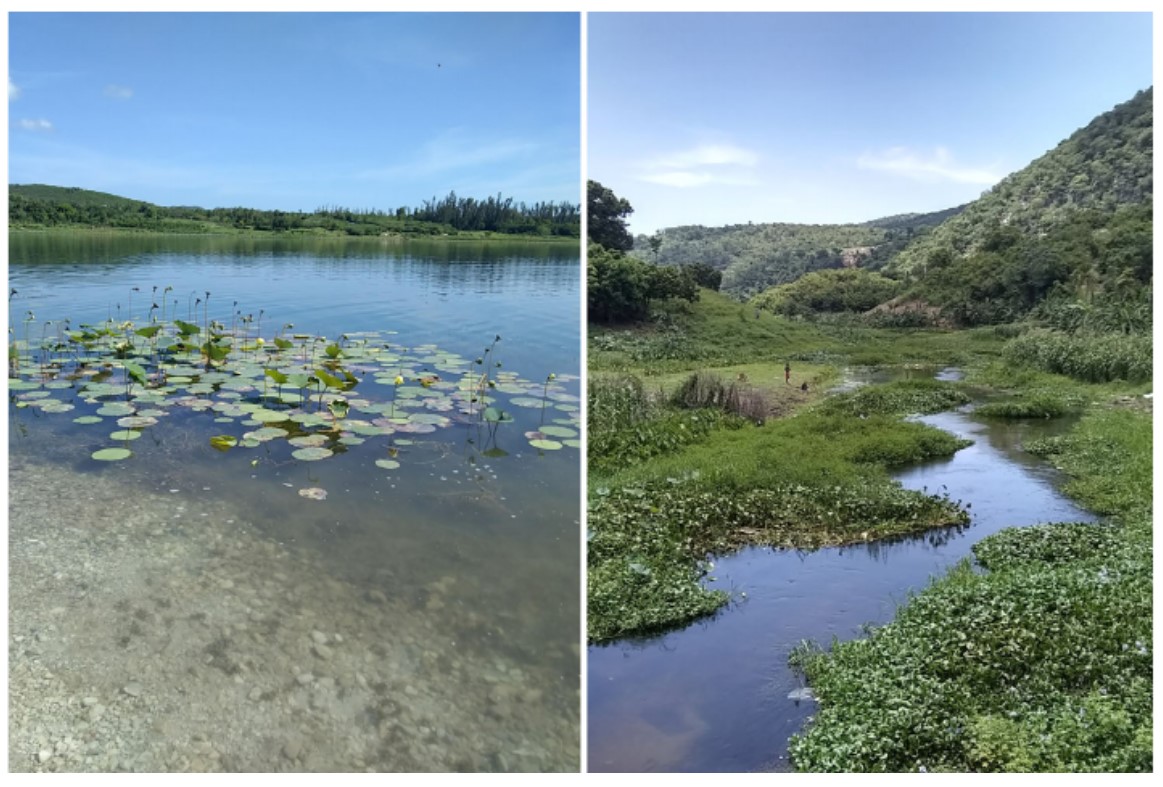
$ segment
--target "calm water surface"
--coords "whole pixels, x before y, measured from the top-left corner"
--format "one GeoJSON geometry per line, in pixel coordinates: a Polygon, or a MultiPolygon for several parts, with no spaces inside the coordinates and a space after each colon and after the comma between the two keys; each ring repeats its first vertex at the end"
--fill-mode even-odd
{"type": "Polygon", "coordinates": [[[1085,521],[1093,518],[1057,493],[1051,467],[1021,451],[1022,442],[1064,431],[1065,422],[984,422],[956,411],[918,419],[976,442],[950,458],[926,463],[896,475],[907,488],[944,491],[971,505],[972,522],[967,528],[935,532],[920,537],[806,552],[753,547],[715,561],[715,586],[747,595],[713,618],[664,636],[589,648],[588,661],[588,764],[591,771],[731,771],[788,770],[787,742],[815,710],[814,703],[788,698],[804,684],[786,665],[789,651],[804,638],[824,643],[857,637],[863,624],[890,621],[898,604],[967,555],[973,543],[1005,527],[1051,521],[1085,521]]]}
{"type": "MultiPolygon", "coordinates": [[[[64,414],[9,407],[13,574],[18,561],[48,560],[58,578],[24,601],[13,595],[14,677],[43,668],[66,672],[88,658],[74,692],[93,693],[112,717],[127,699],[159,698],[146,710],[173,723],[169,738],[188,737],[199,757],[167,748],[163,734],[145,729],[130,769],[576,770],[579,763],[579,451],[533,449],[523,434],[548,422],[544,409],[514,407],[490,444],[478,425],[457,423],[397,448],[400,468],[385,472],[373,460],[387,456],[385,437],[371,439],[325,461],[298,462],[285,444],[218,452],[208,437],[241,429],[214,423],[212,412],[174,412],[133,442],[134,457],[119,463],[96,463],[89,454],[108,444],[112,423],[80,426],[71,421],[86,409],[64,414]],[[69,516],[70,531],[96,554],[104,536],[118,531],[122,550],[140,548],[131,521],[197,523],[200,529],[157,528],[147,560],[157,573],[127,587],[75,554],[25,551],[54,543],[52,500],[79,489],[128,497],[126,511],[97,507],[69,516]],[[219,720],[186,729],[189,715],[162,700],[184,689],[226,692],[271,730],[260,743],[234,744],[219,720]],[[218,667],[199,679],[203,664],[162,673],[156,655],[171,645],[184,619],[208,626],[221,615],[222,630],[185,632],[196,661],[218,667]],[[194,589],[173,584],[175,576],[215,574],[213,608],[183,617],[154,611],[185,603],[194,589]],[[101,660],[89,658],[105,646],[87,632],[120,625],[118,615],[136,609],[139,624],[101,660]],[[45,630],[36,598],[60,595],[65,621],[45,630]],[[143,694],[123,690],[125,660],[141,659],[143,694]],[[254,553],[242,561],[214,545],[218,541],[254,553]],[[298,488],[325,488],[326,500],[304,500],[298,488]],[[93,572],[86,582],[70,584],[70,573],[93,572]],[[160,582],[171,595],[146,600],[152,591],[160,582]],[[312,576],[287,576],[292,563],[312,576]],[[267,595],[261,614],[251,601],[267,595]]],[[[203,314],[228,325],[242,314],[257,318],[268,341],[281,328],[333,338],[359,331],[381,331],[395,348],[428,345],[474,359],[500,334],[494,357],[534,388],[553,372],[558,395],[547,402],[550,418],[575,419],[578,406],[580,267],[577,247],[560,245],[215,238],[103,237],[79,234],[10,237],[10,325],[34,342],[62,325],[128,319],[146,325],[153,303],[181,319],[201,322],[203,314]]],[[[124,764],[122,749],[101,744],[103,727],[83,716],[80,730],[54,731],[58,722],[23,706],[13,691],[9,758],[20,770],[61,735],[61,769],[100,770],[124,764]]],[[[377,387],[364,380],[349,396],[377,387]]]]}

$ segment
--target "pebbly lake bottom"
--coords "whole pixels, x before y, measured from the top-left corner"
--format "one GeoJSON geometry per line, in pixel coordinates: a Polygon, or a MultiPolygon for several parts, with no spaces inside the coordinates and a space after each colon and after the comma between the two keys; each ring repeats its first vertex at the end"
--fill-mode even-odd
{"type": "MultiPolygon", "coordinates": [[[[508,498],[504,477],[487,494],[478,489],[414,495],[409,505],[369,501],[366,488],[345,504],[340,483],[325,502],[308,501],[266,478],[267,496],[238,498],[249,477],[188,465],[175,475],[131,463],[85,472],[53,455],[64,447],[33,453],[16,446],[9,452],[9,763],[13,771],[570,771],[580,766],[578,583],[561,581],[562,551],[576,555],[576,508],[508,498]],[[516,551],[504,530],[518,527],[525,551],[516,551]]],[[[556,488],[577,466],[565,459],[541,471],[556,488]]]]}
{"type": "Polygon", "coordinates": [[[864,625],[888,622],[907,597],[970,553],[971,545],[1002,528],[1047,522],[1093,520],[1057,491],[1054,469],[1022,451],[1023,442],[1063,432],[1072,424],[1067,420],[1008,422],[982,421],[961,410],[918,419],[976,442],[951,457],[908,468],[895,475],[907,488],[947,491],[951,497],[970,504],[971,522],[967,527],[934,531],[914,537],[805,552],[754,547],[714,559],[713,586],[731,591],[735,601],[718,615],[667,635],[591,647],[588,652],[588,766],[590,771],[788,771],[787,746],[790,736],[802,730],[816,709],[799,675],[786,663],[790,651],[805,638],[828,646],[834,637],[844,640],[860,636],[864,625]]]}

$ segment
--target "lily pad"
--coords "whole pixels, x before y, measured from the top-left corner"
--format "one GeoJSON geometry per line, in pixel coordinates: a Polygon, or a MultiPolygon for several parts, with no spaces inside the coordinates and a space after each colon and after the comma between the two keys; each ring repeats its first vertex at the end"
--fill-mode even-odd
{"type": "Polygon", "coordinates": [[[305,498],[316,500],[324,500],[327,496],[326,490],[319,488],[304,488],[297,491],[299,495],[305,498]]]}
{"type": "Polygon", "coordinates": [[[330,457],[334,454],[330,449],[313,446],[309,447],[301,448],[291,453],[293,457],[302,461],[316,461],[330,457]]]}
{"type": "Polygon", "coordinates": [[[92,453],[91,458],[98,461],[118,461],[132,456],[132,451],[125,448],[105,448],[92,453]]]}
{"type": "Polygon", "coordinates": [[[300,447],[323,446],[328,442],[328,438],[324,435],[320,434],[308,434],[288,439],[288,443],[296,447],[300,447]]]}
{"type": "Polygon", "coordinates": [[[276,427],[271,427],[267,426],[244,434],[244,439],[250,439],[262,442],[283,438],[289,434],[287,430],[276,427]]]}
{"type": "Polygon", "coordinates": [[[97,414],[108,416],[126,416],[131,415],[137,410],[132,405],[121,403],[107,403],[97,410],[97,414]]]}
{"type": "Polygon", "coordinates": [[[510,404],[521,407],[532,408],[542,408],[545,404],[543,400],[530,397],[515,397],[510,400],[510,404]]]}
{"type": "Polygon", "coordinates": [[[577,430],[561,426],[548,425],[540,427],[540,431],[548,435],[557,437],[570,438],[576,437],[578,434],[577,430]]]}
{"type": "Polygon", "coordinates": [[[117,421],[118,425],[124,428],[139,428],[156,425],[158,421],[155,417],[140,416],[129,416],[121,418],[117,421]]]}
{"type": "Polygon", "coordinates": [[[379,467],[390,470],[400,468],[400,462],[390,459],[379,459],[374,463],[379,467]]]}
{"type": "Polygon", "coordinates": [[[554,440],[540,439],[534,439],[529,441],[531,446],[535,447],[542,450],[559,450],[563,447],[562,443],[554,440]]]}
{"type": "Polygon", "coordinates": [[[128,429],[113,432],[110,434],[110,438],[115,440],[122,441],[134,440],[140,438],[142,432],[128,429]]]}
{"type": "Polygon", "coordinates": [[[79,424],[93,424],[102,422],[105,420],[98,416],[88,415],[90,416],[81,416],[73,419],[73,422],[79,424]]]}

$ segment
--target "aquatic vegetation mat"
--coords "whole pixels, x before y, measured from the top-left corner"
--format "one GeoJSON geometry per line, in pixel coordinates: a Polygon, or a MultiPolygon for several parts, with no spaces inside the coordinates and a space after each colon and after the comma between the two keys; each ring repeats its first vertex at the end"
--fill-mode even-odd
{"type": "Polygon", "coordinates": [[[863,639],[834,644],[829,652],[809,644],[794,654],[821,705],[813,722],[789,744],[795,768],[813,771],[900,771],[1147,772],[1152,770],[1152,678],[1151,418],[1140,413],[1099,409],[1088,414],[1069,435],[1041,442],[1035,449],[1073,477],[1064,490],[1094,510],[1111,516],[1108,524],[1068,523],[1004,530],[979,542],[972,551],[986,572],[977,572],[966,562],[902,605],[895,619],[863,639]]]}
{"type": "Polygon", "coordinates": [[[749,543],[803,549],[873,540],[940,527],[960,527],[968,524],[968,515],[954,501],[881,482],[822,487],[787,484],[741,492],[700,488],[690,483],[667,481],[614,489],[599,487],[591,495],[587,533],[588,637],[592,643],[673,628],[716,611],[730,600],[726,592],[703,587],[699,581],[707,574],[707,555],[727,553],[749,543]]]}
{"type": "Polygon", "coordinates": [[[424,439],[458,426],[477,428],[470,440],[491,457],[508,455],[497,439],[506,424],[515,422],[515,408],[530,409],[539,429],[526,431],[524,443],[534,453],[576,448],[580,428],[579,398],[567,387],[577,376],[549,374],[545,380],[526,380],[499,361],[499,334],[475,357],[466,357],[429,343],[406,347],[394,342],[395,331],[367,331],[345,334],[336,339],[293,332],[288,324],[268,339],[261,336],[252,316],[237,314],[229,326],[210,318],[206,308],[201,322],[157,318],[154,305],[148,324],[112,320],[72,329],[67,321],[42,323],[39,343],[29,337],[35,318],[30,311],[24,322],[24,336],[9,345],[9,396],[14,408],[42,414],[71,413],[75,441],[92,441],[91,458],[101,462],[133,461],[137,456],[129,444],[176,414],[200,414],[218,426],[208,444],[220,454],[287,442],[289,459],[305,462],[323,461],[368,442],[365,454],[404,445],[404,438],[424,439]],[[98,425],[115,421],[120,430],[105,431],[101,440],[98,425]]]}

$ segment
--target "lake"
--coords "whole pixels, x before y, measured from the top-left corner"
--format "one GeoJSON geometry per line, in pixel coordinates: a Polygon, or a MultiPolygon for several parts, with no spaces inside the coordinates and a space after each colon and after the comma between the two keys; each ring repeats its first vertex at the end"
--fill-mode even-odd
{"type": "Polygon", "coordinates": [[[125,236],[82,233],[15,233],[9,241],[10,339],[20,350],[9,375],[10,660],[9,759],[12,770],[125,771],[577,771],[580,763],[580,549],[579,248],[570,244],[427,241],[385,239],[125,236]]]}

